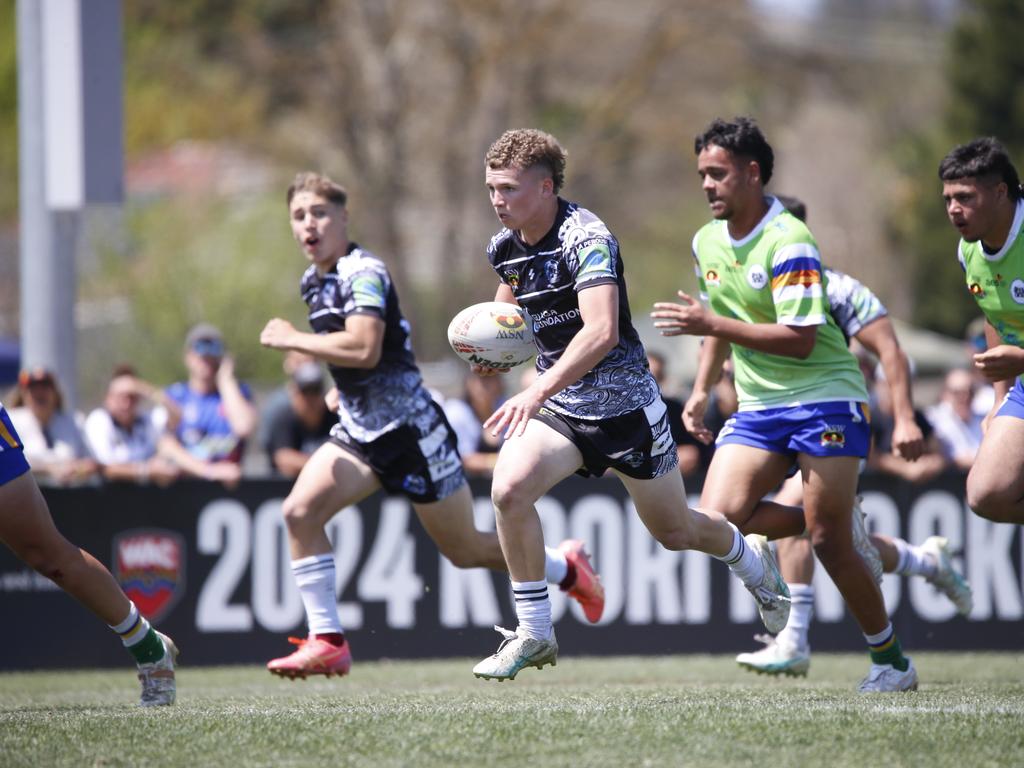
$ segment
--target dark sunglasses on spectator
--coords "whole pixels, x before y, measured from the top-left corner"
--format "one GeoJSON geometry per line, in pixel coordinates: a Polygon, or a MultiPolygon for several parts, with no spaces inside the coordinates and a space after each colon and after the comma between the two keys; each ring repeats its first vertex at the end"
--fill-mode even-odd
{"type": "Polygon", "coordinates": [[[215,339],[198,339],[192,345],[192,350],[201,356],[218,357],[223,357],[224,347],[222,341],[215,339]]]}

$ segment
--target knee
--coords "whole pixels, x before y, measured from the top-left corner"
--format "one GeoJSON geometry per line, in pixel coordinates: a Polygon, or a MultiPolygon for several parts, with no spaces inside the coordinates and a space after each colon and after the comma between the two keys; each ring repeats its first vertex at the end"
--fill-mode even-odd
{"type": "Polygon", "coordinates": [[[683,525],[667,530],[652,531],[652,534],[659,543],[666,549],[672,551],[682,551],[696,549],[698,544],[696,527],[693,525],[683,525]]]}
{"type": "Polygon", "coordinates": [[[974,478],[973,472],[968,478],[966,488],[966,499],[968,505],[974,513],[983,518],[996,522],[1013,522],[1013,501],[1006,496],[1001,490],[974,478]]]}
{"type": "Polygon", "coordinates": [[[843,546],[842,538],[837,531],[829,526],[819,526],[810,532],[810,541],[814,551],[821,563],[826,566],[830,564],[839,562],[844,556],[853,552],[851,543],[847,541],[847,546],[843,546]]]}
{"type": "Polygon", "coordinates": [[[532,494],[528,492],[523,483],[501,479],[495,477],[492,484],[491,500],[497,514],[502,515],[514,515],[526,509],[531,508],[536,500],[532,494]]]}
{"type": "Polygon", "coordinates": [[[472,546],[463,543],[456,544],[447,544],[439,545],[439,549],[442,555],[456,568],[465,569],[480,567],[484,564],[479,554],[472,546]]]}
{"type": "Polygon", "coordinates": [[[18,547],[16,551],[19,558],[35,571],[48,577],[57,570],[64,570],[70,554],[78,550],[64,539],[60,542],[53,542],[37,541],[25,543],[18,547]]]}
{"type": "Polygon", "coordinates": [[[285,500],[282,505],[282,511],[285,523],[289,531],[293,533],[307,530],[312,526],[316,525],[319,518],[314,504],[308,500],[291,494],[285,500]]]}

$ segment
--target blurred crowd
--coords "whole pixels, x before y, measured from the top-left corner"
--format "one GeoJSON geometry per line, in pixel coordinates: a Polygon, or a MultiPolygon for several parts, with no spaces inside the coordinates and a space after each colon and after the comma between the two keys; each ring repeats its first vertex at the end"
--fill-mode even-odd
{"type": "MultiPolygon", "coordinates": [[[[329,437],[337,406],[324,367],[312,357],[295,351],[283,355],[283,384],[255,405],[252,389],[236,377],[233,362],[218,328],[204,323],[190,329],[184,344],[184,379],[163,389],[145,380],[129,365],[118,365],[111,373],[102,404],[86,415],[66,411],[59,382],[51,371],[41,368],[24,370],[3,401],[24,444],[26,456],[40,482],[63,485],[102,482],[152,483],[163,486],[185,477],[213,481],[232,487],[246,474],[295,478],[313,451],[329,437]],[[242,463],[255,452],[259,460],[242,463]]],[[[983,421],[993,405],[993,388],[969,365],[972,353],[984,349],[984,337],[975,330],[968,338],[963,359],[945,374],[939,394],[920,404],[915,416],[926,438],[926,454],[912,463],[892,453],[892,407],[881,367],[865,349],[854,347],[870,391],[873,441],[868,467],[922,484],[948,468],[969,470],[981,442],[983,421]]],[[[449,397],[434,393],[458,437],[458,447],[468,474],[487,477],[492,470],[502,441],[481,425],[507,396],[525,387],[536,373],[529,364],[517,374],[482,378],[467,372],[460,394],[449,397]]],[[[669,377],[667,359],[652,351],[648,361],[666,399],[682,475],[688,480],[703,478],[715,448],[697,441],[683,426],[682,416],[687,392],[669,377]]],[[[709,402],[704,422],[716,435],[738,406],[728,360],[709,402]]]]}

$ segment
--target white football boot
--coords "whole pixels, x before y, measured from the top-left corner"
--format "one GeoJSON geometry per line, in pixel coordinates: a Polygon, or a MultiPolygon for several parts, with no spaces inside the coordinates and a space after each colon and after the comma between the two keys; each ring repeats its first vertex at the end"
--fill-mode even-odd
{"type": "Polygon", "coordinates": [[[852,512],[852,528],[853,546],[868,567],[877,584],[881,585],[883,574],[883,566],[879,552],[870,539],[865,523],[865,514],[862,510],[860,505],[862,498],[857,495],[852,512]]]}
{"type": "Polygon", "coordinates": [[[538,640],[495,625],[494,629],[504,637],[496,653],[478,663],[473,669],[473,674],[478,678],[499,680],[514,679],[519,671],[526,667],[535,667],[540,669],[547,665],[555,666],[558,648],[553,629],[550,639],[538,640]]]}
{"type": "Polygon", "coordinates": [[[972,590],[968,582],[953,566],[948,546],[948,540],[938,536],[932,536],[925,540],[920,547],[927,557],[934,560],[936,567],[936,573],[925,579],[947,596],[955,606],[960,615],[967,616],[971,611],[973,604],[972,590]]]}
{"type": "Polygon", "coordinates": [[[759,555],[764,569],[763,581],[757,586],[745,585],[756,601],[761,618],[769,633],[776,635],[784,629],[788,621],[791,603],[788,587],[783,579],[768,540],[763,536],[756,534],[748,534],[744,538],[748,546],[759,555]]]}
{"type": "Polygon", "coordinates": [[[868,675],[860,684],[857,690],[861,693],[877,693],[910,691],[917,690],[918,684],[917,672],[912,662],[908,657],[908,667],[906,671],[901,671],[890,665],[882,665],[872,664],[868,675]]]}
{"type": "Polygon", "coordinates": [[[740,666],[760,674],[793,676],[807,676],[810,663],[810,647],[801,648],[788,640],[785,631],[776,638],[766,635],[755,635],[755,639],[765,645],[761,650],[739,654],[735,659],[740,666]]]}
{"type": "Polygon", "coordinates": [[[171,705],[175,703],[176,695],[175,662],[179,652],[177,647],[171,639],[162,633],[156,632],[163,644],[165,652],[163,658],[154,662],[138,664],[138,677],[142,686],[139,706],[146,707],[171,705]]]}

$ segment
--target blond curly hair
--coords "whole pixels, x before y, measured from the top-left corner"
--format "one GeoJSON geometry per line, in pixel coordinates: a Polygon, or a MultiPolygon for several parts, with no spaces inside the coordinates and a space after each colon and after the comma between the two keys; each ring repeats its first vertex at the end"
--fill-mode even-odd
{"type": "Polygon", "coordinates": [[[567,154],[553,135],[536,129],[513,129],[507,131],[492,144],[486,153],[485,160],[487,168],[494,170],[513,168],[524,170],[540,165],[550,172],[553,182],[554,191],[556,195],[563,186],[567,154]]]}

